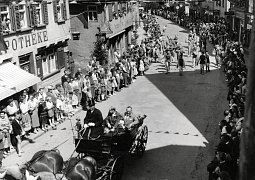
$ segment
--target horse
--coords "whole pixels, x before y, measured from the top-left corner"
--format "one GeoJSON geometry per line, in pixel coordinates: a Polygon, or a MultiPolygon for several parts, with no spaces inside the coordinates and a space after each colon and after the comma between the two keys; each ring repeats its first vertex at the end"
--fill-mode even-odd
{"type": "Polygon", "coordinates": [[[53,150],[42,150],[35,153],[31,160],[26,163],[25,162],[25,167],[26,167],[28,171],[35,173],[40,172],[51,172],[54,174],[56,174],[62,171],[64,162],[63,159],[63,158],[60,154],[59,150],[55,149],[53,150]]]}
{"type": "Polygon", "coordinates": [[[97,168],[96,162],[94,158],[88,156],[83,159],[79,159],[75,157],[70,158],[65,164],[65,169],[64,167],[63,172],[65,176],[67,179],[84,180],[96,180],[96,166],[97,168]]]}
{"type": "MultiPolygon", "coordinates": [[[[71,158],[67,161],[64,164],[64,168],[62,172],[63,173],[54,174],[51,172],[39,172],[33,175],[36,175],[35,180],[38,176],[40,179],[41,180],[96,180],[96,162],[94,158],[88,156],[83,159],[79,159],[75,157],[71,158]]],[[[26,174],[26,177],[32,177],[30,176],[26,174]]]]}

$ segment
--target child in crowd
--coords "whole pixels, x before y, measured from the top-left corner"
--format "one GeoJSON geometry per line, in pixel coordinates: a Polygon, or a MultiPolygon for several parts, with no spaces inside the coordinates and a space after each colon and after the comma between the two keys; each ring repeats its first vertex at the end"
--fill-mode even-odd
{"type": "Polygon", "coordinates": [[[73,96],[71,97],[72,99],[71,103],[72,101],[72,106],[75,111],[78,105],[78,97],[75,92],[74,92],[69,95],[73,96]]]}
{"type": "Polygon", "coordinates": [[[58,94],[56,102],[56,113],[57,121],[61,121],[61,120],[63,117],[63,109],[62,111],[63,107],[62,108],[63,104],[63,103],[61,94],[58,94]]]}
{"type": "Polygon", "coordinates": [[[46,106],[48,113],[48,118],[49,124],[52,128],[53,127],[55,126],[54,119],[54,110],[53,109],[54,107],[51,97],[48,96],[46,99],[46,106]]]}

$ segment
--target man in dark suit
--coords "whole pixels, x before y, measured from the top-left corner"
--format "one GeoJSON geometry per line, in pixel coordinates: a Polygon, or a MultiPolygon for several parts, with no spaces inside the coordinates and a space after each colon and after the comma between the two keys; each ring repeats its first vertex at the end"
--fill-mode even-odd
{"type": "Polygon", "coordinates": [[[103,126],[103,117],[101,112],[99,109],[95,108],[95,102],[93,99],[88,102],[88,110],[86,116],[84,120],[84,125],[85,131],[83,137],[83,138],[87,139],[93,138],[91,139],[100,137],[100,135],[102,135],[104,131],[103,126]]]}

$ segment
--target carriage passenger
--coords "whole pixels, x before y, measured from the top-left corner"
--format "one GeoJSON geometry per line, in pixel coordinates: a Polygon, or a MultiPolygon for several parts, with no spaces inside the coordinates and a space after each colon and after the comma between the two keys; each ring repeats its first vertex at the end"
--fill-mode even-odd
{"type": "Polygon", "coordinates": [[[114,132],[118,127],[119,129],[120,123],[121,125],[120,121],[123,120],[123,116],[117,111],[115,107],[111,107],[109,110],[108,114],[104,121],[104,131],[105,133],[114,132]]]}
{"type": "Polygon", "coordinates": [[[125,111],[123,118],[124,116],[124,126],[129,129],[130,129],[136,125],[139,124],[139,120],[137,116],[132,112],[132,107],[130,106],[129,105],[126,109],[126,113],[125,111]]]}

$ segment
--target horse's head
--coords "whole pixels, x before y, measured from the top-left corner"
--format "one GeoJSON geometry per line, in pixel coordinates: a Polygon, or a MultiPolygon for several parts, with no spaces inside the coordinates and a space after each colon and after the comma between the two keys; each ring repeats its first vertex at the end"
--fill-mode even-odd
{"type": "Polygon", "coordinates": [[[91,157],[89,157],[86,159],[70,158],[68,162],[65,163],[65,168],[63,171],[67,179],[84,180],[94,180],[96,179],[96,175],[95,164],[96,166],[95,160],[91,157]]]}
{"type": "Polygon", "coordinates": [[[63,170],[63,158],[60,154],[60,152],[56,149],[53,150],[45,150],[39,151],[36,153],[34,155],[31,160],[26,163],[27,169],[30,171],[35,173],[40,172],[46,171],[47,172],[51,172],[55,174],[63,170]]]}
{"type": "Polygon", "coordinates": [[[96,172],[97,170],[97,165],[96,161],[93,157],[89,156],[86,156],[84,159],[89,161],[91,164],[92,162],[92,164],[95,168],[96,172]]]}

